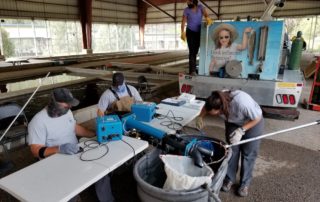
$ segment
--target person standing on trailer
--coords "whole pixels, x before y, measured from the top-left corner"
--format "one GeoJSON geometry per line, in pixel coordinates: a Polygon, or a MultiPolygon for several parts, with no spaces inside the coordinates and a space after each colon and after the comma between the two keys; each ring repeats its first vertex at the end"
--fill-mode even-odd
{"type": "MultiPolygon", "coordinates": [[[[205,105],[200,114],[196,119],[196,127],[200,130],[204,127],[203,118],[206,114],[215,116],[219,116],[225,120],[225,134],[227,142],[233,144],[243,140],[256,137],[263,134],[264,125],[264,121],[261,108],[260,107],[251,96],[244,92],[239,90],[233,91],[213,91],[211,95],[206,100],[205,105]]],[[[243,197],[248,195],[248,190],[252,177],[255,161],[257,157],[260,145],[260,140],[250,142],[232,147],[232,156],[228,164],[228,170],[222,187],[222,191],[228,192],[236,181],[236,176],[238,169],[239,161],[241,158],[240,179],[240,185],[237,191],[238,195],[243,197]]]]}
{"type": "Polygon", "coordinates": [[[112,82],[112,86],[105,91],[100,98],[98,104],[98,109],[97,114],[98,116],[102,116],[106,114],[115,113],[119,114],[129,112],[131,111],[131,105],[136,102],[138,101],[142,101],[142,99],[139,93],[135,87],[130,85],[127,85],[124,79],[124,75],[122,73],[118,72],[114,74],[113,75],[112,82]]]}
{"type": "Polygon", "coordinates": [[[184,42],[185,41],[187,40],[189,52],[189,74],[192,75],[196,75],[196,62],[197,56],[200,46],[200,34],[202,18],[204,15],[206,20],[207,26],[209,26],[213,23],[212,19],[210,19],[205,8],[200,4],[198,4],[198,0],[187,0],[187,3],[188,7],[184,9],[181,25],[181,38],[184,42]],[[185,32],[185,23],[187,23],[187,27],[185,32]]]}

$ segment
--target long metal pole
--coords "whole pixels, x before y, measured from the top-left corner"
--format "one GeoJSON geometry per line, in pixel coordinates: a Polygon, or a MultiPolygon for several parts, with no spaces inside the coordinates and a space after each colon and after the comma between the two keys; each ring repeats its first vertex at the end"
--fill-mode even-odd
{"type": "Polygon", "coordinates": [[[250,142],[261,139],[267,137],[282,133],[287,132],[298,129],[314,125],[320,124],[320,120],[317,120],[317,121],[302,125],[286,129],[270,133],[253,138],[248,139],[240,141],[236,143],[224,146],[227,148],[234,146],[239,145],[250,142]]]}
{"type": "MultiPolygon", "coordinates": [[[[19,116],[23,111],[24,109],[31,100],[35,94],[42,85],[42,78],[40,82],[40,83],[33,93],[32,94],[24,105],[20,110],[18,114],[17,114],[13,120],[4,132],[0,138],[0,143],[1,141],[6,134],[10,129],[13,124],[19,116]]],[[[43,78],[44,80],[47,79],[50,74],[50,72],[48,72],[46,76],[43,78]]]]}
{"type": "Polygon", "coordinates": [[[314,50],[314,42],[316,37],[316,33],[317,25],[318,16],[315,16],[315,20],[314,29],[312,40],[313,38],[312,43],[311,49],[314,50]]]}
{"type": "MultiPolygon", "coordinates": [[[[207,64],[208,54],[208,48],[209,32],[209,25],[207,25],[206,28],[206,39],[205,54],[205,59],[204,68],[207,64]]],[[[205,67],[203,74],[206,75],[208,73],[209,76],[209,72],[206,71],[206,68],[205,67]]],[[[200,68],[198,72],[199,74],[200,72],[200,68]]],[[[211,55],[211,50],[210,52],[210,57],[211,55]]]]}

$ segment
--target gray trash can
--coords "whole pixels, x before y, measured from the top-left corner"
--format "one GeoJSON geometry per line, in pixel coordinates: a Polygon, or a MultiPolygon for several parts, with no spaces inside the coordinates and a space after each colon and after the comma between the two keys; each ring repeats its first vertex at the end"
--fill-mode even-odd
{"type": "Polygon", "coordinates": [[[232,155],[231,150],[224,147],[225,143],[219,140],[202,136],[186,136],[183,138],[193,138],[195,137],[199,140],[208,140],[212,141],[214,148],[215,153],[213,161],[219,161],[210,165],[214,172],[215,173],[212,179],[212,183],[210,187],[211,193],[206,189],[202,187],[197,188],[192,190],[184,191],[176,191],[166,190],[162,189],[166,179],[166,175],[164,169],[164,165],[159,156],[162,152],[162,150],[155,148],[138,160],[134,167],[134,177],[137,182],[137,190],[139,198],[143,202],[162,202],[166,201],[171,202],[196,202],[221,201],[219,197],[219,193],[225,176],[227,171],[228,162],[232,155]]]}

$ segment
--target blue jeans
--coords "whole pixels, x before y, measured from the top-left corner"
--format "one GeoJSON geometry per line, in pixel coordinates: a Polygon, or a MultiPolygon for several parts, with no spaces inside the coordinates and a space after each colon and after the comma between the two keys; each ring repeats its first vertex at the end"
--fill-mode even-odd
{"type": "MultiPolygon", "coordinates": [[[[239,160],[241,160],[240,177],[240,186],[249,186],[252,178],[252,174],[254,167],[255,161],[257,157],[259,151],[260,145],[261,140],[258,140],[250,142],[244,144],[231,147],[232,149],[232,156],[228,164],[228,168],[227,172],[226,179],[234,183],[236,180],[236,175],[238,170],[239,164],[239,160]]],[[[259,123],[252,128],[247,131],[241,140],[243,140],[255,137],[262,135],[264,126],[264,122],[263,117],[259,123]]],[[[237,124],[229,123],[225,122],[226,132],[226,139],[229,144],[229,136],[233,131],[241,126],[235,125],[237,124]]]]}

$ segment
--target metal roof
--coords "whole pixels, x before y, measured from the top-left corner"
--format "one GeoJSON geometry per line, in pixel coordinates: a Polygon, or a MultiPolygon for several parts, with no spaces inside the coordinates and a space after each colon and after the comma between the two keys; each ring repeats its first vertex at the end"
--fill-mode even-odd
{"type": "MultiPolygon", "coordinates": [[[[183,10],[186,6],[186,0],[92,0],[92,18],[93,22],[123,23],[124,24],[138,24],[139,14],[139,5],[143,4],[147,4],[146,19],[146,23],[171,23],[175,21],[181,21],[183,10]]],[[[0,18],[21,18],[50,19],[75,20],[79,19],[78,0],[0,0],[0,18]]],[[[260,18],[270,2],[276,0],[199,0],[203,4],[208,6],[207,11],[211,18],[223,20],[231,20],[238,16],[245,18],[249,15],[255,18],[260,18]]],[[[274,17],[288,17],[297,16],[320,15],[320,0],[286,0],[282,8],[277,8],[273,14],[274,17]]]]}
{"type": "MultiPolygon", "coordinates": [[[[264,12],[271,0],[203,0],[202,2],[208,6],[207,11],[211,18],[218,20],[231,20],[238,16],[245,18],[250,15],[254,18],[260,18],[264,12]],[[210,11],[211,8],[214,12],[210,11]]],[[[299,16],[320,15],[320,0],[286,0],[283,7],[277,7],[272,16],[278,18],[299,16]]],[[[183,10],[186,6],[186,1],[172,0],[144,0],[144,2],[149,2],[153,3],[163,10],[164,10],[171,15],[176,17],[176,21],[180,21],[183,13],[183,10]]],[[[175,21],[172,18],[160,11],[154,7],[150,6],[147,11],[147,23],[169,23],[175,21]]]]}

